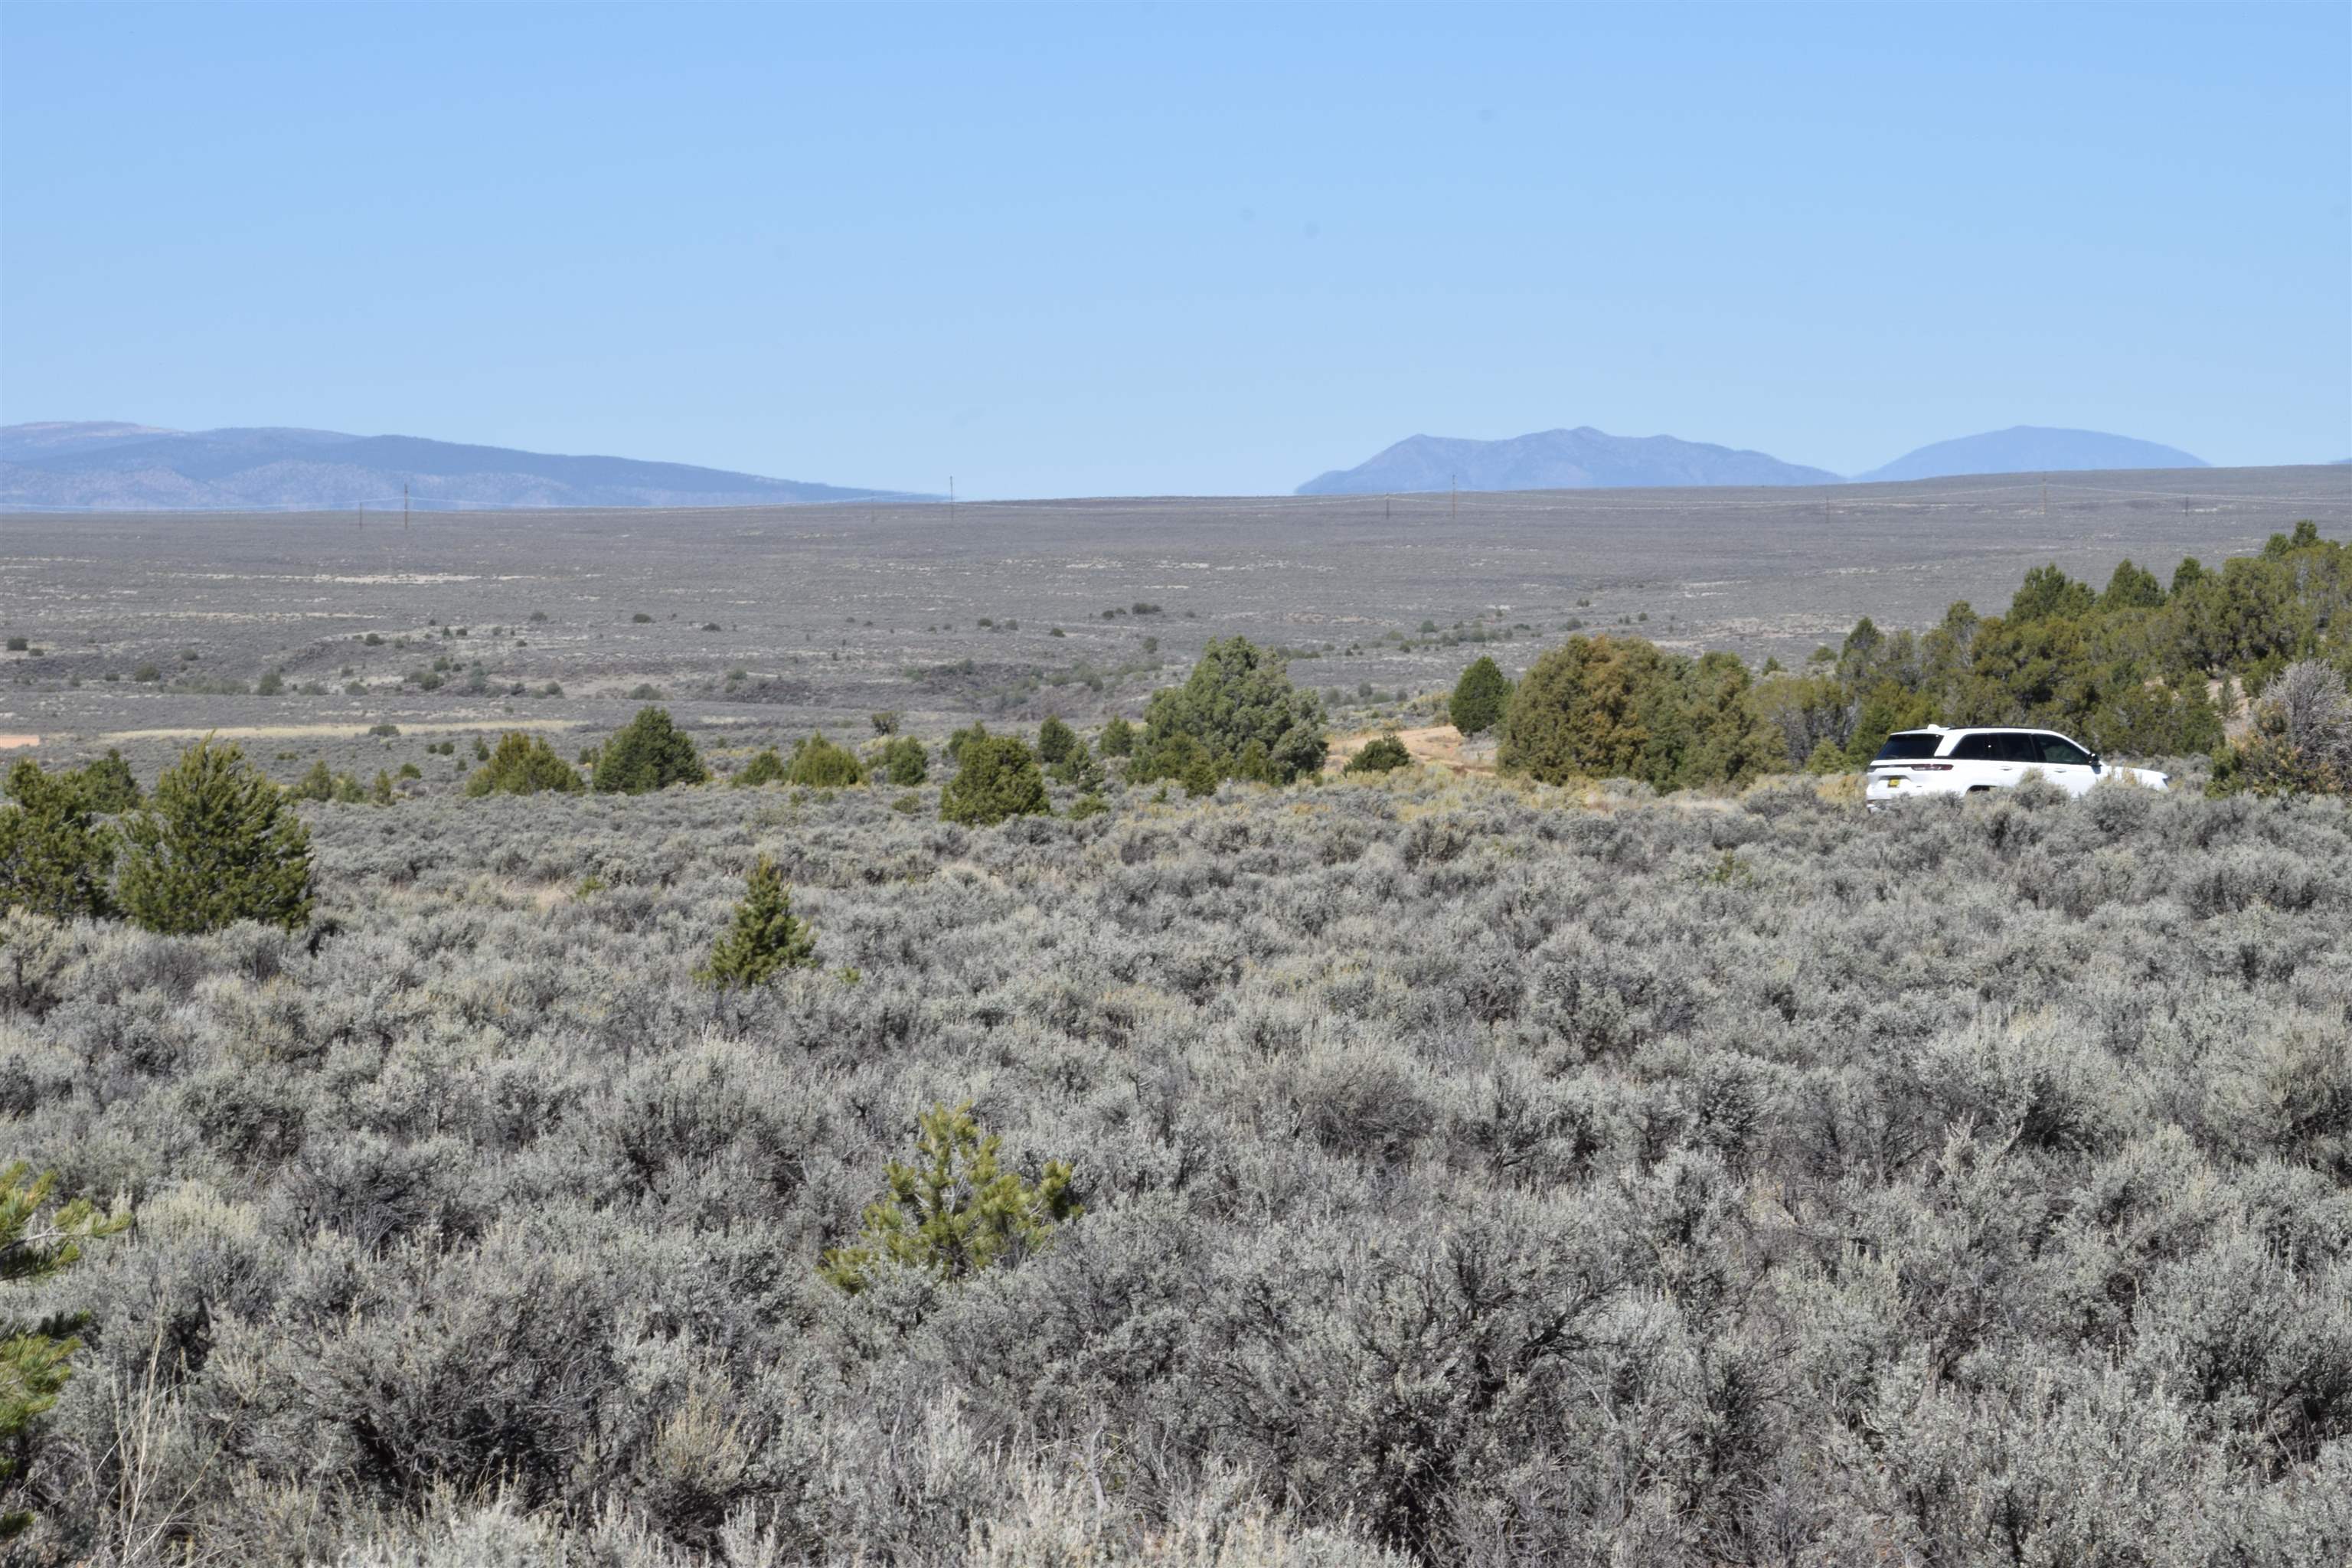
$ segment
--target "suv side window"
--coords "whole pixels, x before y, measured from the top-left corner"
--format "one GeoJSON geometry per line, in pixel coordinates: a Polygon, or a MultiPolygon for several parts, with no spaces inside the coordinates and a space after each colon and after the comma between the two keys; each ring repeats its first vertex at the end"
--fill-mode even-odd
{"type": "Polygon", "coordinates": [[[2028,738],[2038,745],[2040,755],[2035,759],[2045,765],[2065,765],[2088,766],[2091,763],[2090,755],[2061,737],[2051,734],[2028,738]]]}
{"type": "Polygon", "coordinates": [[[1976,733],[1962,736],[1955,743],[1949,754],[1953,759],[1982,762],[2008,760],[2000,747],[2004,738],[1997,733],[1976,733]]]}
{"type": "Polygon", "coordinates": [[[2007,731],[1997,736],[2000,761],[2030,765],[2042,765],[2045,761],[2041,737],[2027,732],[2007,731]]]}

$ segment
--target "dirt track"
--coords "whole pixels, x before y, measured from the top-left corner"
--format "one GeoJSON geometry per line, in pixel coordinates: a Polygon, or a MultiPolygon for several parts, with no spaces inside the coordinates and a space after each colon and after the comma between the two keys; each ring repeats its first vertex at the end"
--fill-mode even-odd
{"type": "MultiPolygon", "coordinates": [[[[333,736],[363,737],[372,731],[369,724],[347,721],[310,724],[204,727],[196,726],[122,730],[92,737],[100,743],[151,740],[199,739],[209,736],[226,740],[289,740],[333,736]]],[[[562,731],[579,727],[581,721],[502,718],[494,721],[407,722],[398,726],[402,734],[418,734],[507,731],[562,731]]],[[[16,743],[38,743],[37,738],[19,738],[16,743]]],[[[0,744],[6,744],[9,738],[0,738],[0,744]]]]}

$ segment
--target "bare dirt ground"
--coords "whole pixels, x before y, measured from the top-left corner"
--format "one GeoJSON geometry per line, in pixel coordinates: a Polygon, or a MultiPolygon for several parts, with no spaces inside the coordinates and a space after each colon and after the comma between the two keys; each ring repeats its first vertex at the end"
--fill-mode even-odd
{"type": "Polygon", "coordinates": [[[1371,729],[1335,738],[1324,769],[1328,773],[1339,773],[1366,744],[1384,734],[1393,733],[1418,763],[1444,768],[1457,776],[1493,776],[1496,773],[1496,742],[1491,734],[1466,741],[1451,723],[1393,729],[1371,729]]]}
{"type": "MultiPolygon", "coordinates": [[[[346,723],[221,726],[185,726],[119,731],[102,733],[90,738],[95,743],[114,744],[151,740],[195,740],[209,736],[222,740],[366,739],[369,730],[346,723]]],[[[558,732],[579,727],[579,720],[504,719],[497,726],[499,730],[558,732]]],[[[403,734],[476,733],[485,727],[478,721],[425,722],[399,725],[403,734]]],[[[5,744],[7,737],[0,737],[0,744],[5,744]]]]}

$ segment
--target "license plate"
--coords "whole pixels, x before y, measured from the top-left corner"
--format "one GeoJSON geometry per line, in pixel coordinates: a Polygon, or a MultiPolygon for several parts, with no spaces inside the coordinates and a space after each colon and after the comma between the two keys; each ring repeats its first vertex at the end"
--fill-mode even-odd
{"type": "Polygon", "coordinates": [[[1889,789],[1897,787],[1904,782],[1900,777],[1889,776],[1883,781],[1889,789]]]}

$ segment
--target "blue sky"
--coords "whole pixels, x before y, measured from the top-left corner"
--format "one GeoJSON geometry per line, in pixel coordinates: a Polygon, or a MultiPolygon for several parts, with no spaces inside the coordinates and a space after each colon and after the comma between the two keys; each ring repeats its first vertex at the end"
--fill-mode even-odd
{"type": "Polygon", "coordinates": [[[58,5],[0,6],[0,420],[120,417],[185,428],[278,423],[694,462],[799,479],[1002,496],[1280,491],[1415,432],[1488,437],[1568,425],[1718,441],[1851,473],[1930,441],[2018,423],[2084,426],[2170,443],[2222,464],[2324,460],[2352,455],[2352,6],[929,8],[58,5]]]}

